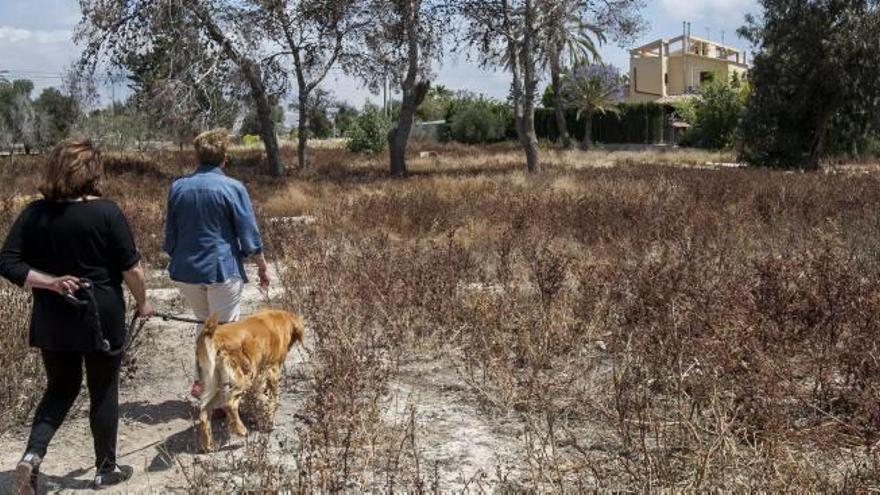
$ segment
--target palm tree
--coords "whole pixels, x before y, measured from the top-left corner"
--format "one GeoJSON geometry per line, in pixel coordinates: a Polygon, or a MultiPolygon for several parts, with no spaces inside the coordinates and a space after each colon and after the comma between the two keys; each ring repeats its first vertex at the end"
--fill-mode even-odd
{"type": "Polygon", "coordinates": [[[565,103],[562,90],[563,84],[562,80],[564,63],[563,59],[568,55],[568,66],[573,67],[602,60],[598,50],[599,46],[606,41],[604,32],[600,27],[585,21],[582,14],[586,10],[581,7],[584,0],[551,0],[547,9],[544,20],[546,28],[543,41],[547,64],[550,70],[553,103],[559,138],[564,147],[570,147],[570,141],[565,118],[565,103]]]}
{"type": "Polygon", "coordinates": [[[597,64],[585,64],[576,67],[566,75],[563,93],[566,103],[577,110],[577,119],[585,118],[585,134],[580,148],[587,150],[592,144],[592,116],[597,113],[603,114],[612,113],[616,114],[620,112],[619,105],[623,96],[623,85],[619,69],[611,65],[597,64]]]}

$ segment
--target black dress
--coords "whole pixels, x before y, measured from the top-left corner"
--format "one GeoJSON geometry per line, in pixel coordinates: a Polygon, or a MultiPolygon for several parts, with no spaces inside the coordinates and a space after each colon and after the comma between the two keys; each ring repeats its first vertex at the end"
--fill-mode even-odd
{"type": "MultiPolygon", "coordinates": [[[[20,286],[24,285],[29,270],[34,269],[54,276],[71,275],[90,279],[94,285],[94,293],[104,335],[114,349],[122,347],[125,337],[125,304],[122,286],[122,272],[131,268],[140,260],[128,223],[119,207],[111,200],[97,199],[77,202],[36,201],[27,206],[13,225],[0,252],[0,275],[20,286]]],[[[34,288],[34,300],[30,330],[30,345],[49,351],[67,351],[87,353],[95,351],[94,328],[84,319],[82,310],[52,291],[34,288]]]]}

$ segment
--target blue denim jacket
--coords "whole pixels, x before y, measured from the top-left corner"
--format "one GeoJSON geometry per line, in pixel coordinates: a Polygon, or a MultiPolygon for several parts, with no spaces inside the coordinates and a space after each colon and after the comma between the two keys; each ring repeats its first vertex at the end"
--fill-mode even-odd
{"type": "Polygon", "coordinates": [[[252,205],[246,189],[240,182],[225,175],[219,167],[204,163],[192,174],[178,179],[172,184],[168,199],[163,250],[171,256],[169,270],[171,279],[179,282],[201,284],[222,283],[231,278],[239,277],[246,282],[243,259],[262,252],[262,242],[252,205]]]}

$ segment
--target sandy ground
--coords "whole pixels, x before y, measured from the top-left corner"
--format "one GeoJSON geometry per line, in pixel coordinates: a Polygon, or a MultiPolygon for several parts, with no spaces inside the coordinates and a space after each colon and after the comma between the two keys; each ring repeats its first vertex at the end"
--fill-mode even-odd
{"type": "MultiPolygon", "coordinates": [[[[208,455],[199,453],[193,403],[188,394],[194,363],[194,343],[197,325],[151,319],[144,328],[135,354],[137,362],[122,384],[120,402],[119,463],[133,466],[136,472],[131,480],[114,491],[121,493],[164,493],[185,491],[190,468],[195,460],[241,455],[243,440],[231,439],[218,452],[208,455]]],[[[515,457],[521,459],[517,424],[502,418],[490,418],[481,413],[451,367],[438,361],[417,360],[405,365],[393,383],[383,416],[390,422],[403,423],[413,408],[420,428],[419,445],[425,461],[436,467],[442,489],[461,489],[491,481],[499,467],[512,464],[515,457]]],[[[94,475],[92,443],[88,423],[88,399],[82,396],[55,437],[41,468],[40,493],[73,493],[87,489],[94,475]]],[[[309,382],[299,380],[294,368],[303,366],[307,353],[296,349],[289,355],[281,406],[271,438],[276,446],[285,443],[297,425],[302,392],[309,382]]],[[[10,475],[23,450],[28,431],[25,424],[0,434],[0,494],[9,493],[10,475]]],[[[153,273],[151,297],[158,310],[187,316],[186,306],[168,280],[157,273],[153,273]]],[[[243,312],[247,314],[267,305],[254,284],[248,284],[244,292],[243,312]]],[[[215,433],[226,429],[215,422],[215,433]]],[[[307,330],[305,347],[310,347],[310,336],[307,330]]]]}

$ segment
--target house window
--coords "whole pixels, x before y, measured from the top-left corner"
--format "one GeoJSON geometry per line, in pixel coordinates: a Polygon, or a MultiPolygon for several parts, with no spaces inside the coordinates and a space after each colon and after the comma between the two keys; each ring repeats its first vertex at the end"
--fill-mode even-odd
{"type": "Polygon", "coordinates": [[[670,74],[666,73],[664,75],[664,80],[665,84],[669,85],[669,75],[670,74]]]}
{"type": "Polygon", "coordinates": [[[705,84],[714,81],[714,73],[710,71],[703,71],[705,72],[700,72],[700,85],[705,84]]]}
{"type": "Polygon", "coordinates": [[[634,67],[632,70],[633,72],[633,87],[634,91],[638,92],[637,79],[637,68],[634,67]]]}

